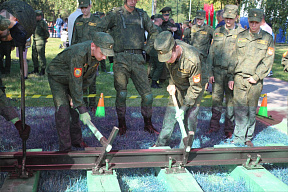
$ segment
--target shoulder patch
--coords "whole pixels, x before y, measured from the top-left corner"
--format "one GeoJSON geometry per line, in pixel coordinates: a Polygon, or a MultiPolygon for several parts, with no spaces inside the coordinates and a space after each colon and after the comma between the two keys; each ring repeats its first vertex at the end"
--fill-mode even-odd
{"type": "Polygon", "coordinates": [[[201,79],[201,74],[199,74],[194,76],[193,77],[193,82],[195,83],[199,83],[201,79]]]}
{"type": "Polygon", "coordinates": [[[286,57],[288,55],[288,51],[287,50],[284,54],[283,52],[283,57],[286,57]]]}
{"type": "Polygon", "coordinates": [[[74,76],[77,78],[81,77],[82,73],[82,68],[74,68],[74,76]]]}
{"type": "Polygon", "coordinates": [[[269,54],[267,55],[273,55],[274,53],[274,48],[272,47],[268,47],[267,53],[269,54]]]}
{"type": "Polygon", "coordinates": [[[83,22],[78,22],[77,21],[76,26],[82,26],[83,24],[83,22]]]}

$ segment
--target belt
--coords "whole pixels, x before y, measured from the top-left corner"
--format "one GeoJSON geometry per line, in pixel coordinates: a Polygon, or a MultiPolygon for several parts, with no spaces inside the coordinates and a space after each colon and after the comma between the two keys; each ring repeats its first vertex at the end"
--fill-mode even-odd
{"type": "Polygon", "coordinates": [[[142,50],[140,49],[128,49],[123,51],[124,53],[137,54],[142,54],[142,50]]]}
{"type": "Polygon", "coordinates": [[[220,66],[215,66],[215,68],[220,68],[221,69],[228,70],[228,67],[220,66]]]}

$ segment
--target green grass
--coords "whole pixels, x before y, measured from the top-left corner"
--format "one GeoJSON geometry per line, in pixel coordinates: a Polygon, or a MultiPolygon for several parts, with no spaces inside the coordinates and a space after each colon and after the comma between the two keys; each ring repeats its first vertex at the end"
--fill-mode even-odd
{"type": "MultiPolygon", "coordinates": [[[[34,75],[29,75],[29,79],[25,81],[26,89],[26,106],[40,107],[41,106],[54,106],[52,98],[40,98],[36,99],[31,97],[30,95],[51,95],[51,93],[48,81],[47,76],[42,77],[34,75]]],[[[3,83],[7,87],[6,92],[8,95],[13,94],[13,104],[16,106],[20,106],[20,99],[15,96],[21,94],[19,66],[19,61],[16,57],[16,52],[15,49],[12,53],[12,66],[10,75],[2,76],[3,83]]],[[[103,72],[99,72],[96,83],[97,89],[97,96],[104,92],[104,96],[113,96],[110,98],[105,98],[105,106],[115,106],[115,98],[116,92],[114,88],[113,75],[108,74],[103,72]]],[[[282,54],[288,49],[288,45],[284,44],[276,44],[276,52],[275,61],[273,67],[273,77],[278,78],[285,81],[288,81],[288,77],[286,73],[283,72],[283,68],[281,62],[282,54]]],[[[47,66],[51,61],[57,54],[64,49],[59,49],[59,45],[63,42],[58,38],[49,38],[46,47],[46,52],[47,66]]],[[[167,103],[168,94],[166,90],[168,83],[167,81],[162,85],[163,89],[152,89],[154,97],[158,95],[164,95],[163,99],[154,99],[153,106],[166,106],[167,103]]],[[[128,86],[128,97],[138,95],[138,93],[135,88],[131,79],[130,78],[128,86]]],[[[31,57],[32,53],[32,49],[29,47],[27,55],[29,70],[27,71],[33,71],[33,63],[31,57]]],[[[129,99],[127,102],[127,106],[140,106],[141,98],[135,99],[129,99]]],[[[202,106],[211,106],[211,98],[207,98],[202,101],[202,106]]],[[[109,71],[110,66],[107,58],[106,63],[106,67],[109,71]]],[[[205,91],[204,97],[208,95],[205,91]]]]}

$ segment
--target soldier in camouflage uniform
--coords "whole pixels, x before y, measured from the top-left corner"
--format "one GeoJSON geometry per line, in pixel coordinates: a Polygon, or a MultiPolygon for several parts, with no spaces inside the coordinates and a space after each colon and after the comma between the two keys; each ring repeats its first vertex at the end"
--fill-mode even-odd
{"type": "Polygon", "coordinates": [[[256,111],[263,86],[263,80],[271,70],[274,60],[275,55],[273,37],[268,33],[260,29],[261,21],[263,17],[263,10],[259,9],[250,9],[248,15],[249,26],[250,28],[238,34],[236,41],[236,64],[235,70],[227,69],[229,74],[231,70],[232,75],[234,75],[234,81],[228,81],[229,88],[234,90],[234,110],[235,118],[234,143],[245,144],[253,148],[253,144],[251,141],[254,132],[256,120],[256,111]]]}
{"type": "Polygon", "coordinates": [[[43,20],[42,15],[43,15],[42,11],[38,10],[36,10],[36,15],[37,25],[35,31],[35,32],[33,35],[32,55],[33,66],[34,64],[34,70],[29,74],[38,73],[40,74],[40,75],[44,75],[45,74],[46,64],[45,50],[47,39],[48,39],[50,35],[48,30],[48,26],[46,22],[43,20]],[[40,66],[41,70],[40,73],[39,73],[39,64],[40,62],[40,66]],[[39,61],[38,59],[39,56],[39,61]]]}
{"type": "MultiPolygon", "coordinates": [[[[151,69],[150,75],[152,80],[151,87],[152,88],[161,88],[157,82],[159,79],[162,73],[164,66],[165,63],[161,62],[159,62],[158,57],[157,51],[153,48],[149,54],[150,58],[149,63],[150,61],[151,69]]],[[[160,14],[156,14],[154,17],[154,22],[155,26],[160,34],[161,31],[162,33],[161,25],[164,19],[162,15],[160,14]]]]}
{"type": "MultiPolygon", "coordinates": [[[[7,121],[11,121],[15,126],[18,131],[20,136],[23,140],[27,140],[29,138],[30,130],[30,126],[25,124],[25,129],[23,130],[22,126],[22,122],[19,118],[19,116],[17,112],[14,108],[10,103],[7,97],[6,98],[5,89],[6,87],[2,84],[1,73],[0,74],[0,115],[4,117],[7,121]]],[[[12,37],[19,36],[15,39],[19,39],[19,37],[23,37],[22,34],[16,34],[18,33],[22,33],[21,30],[17,29],[18,28],[20,24],[11,18],[9,20],[0,15],[0,33],[1,35],[3,31],[7,29],[10,29],[12,37]]],[[[24,35],[24,39],[19,41],[25,42],[26,40],[24,35]]]]}
{"type": "MultiPolygon", "coordinates": [[[[92,35],[100,21],[100,17],[92,14],[90,12],[92,5],[90,5],[90,0],[79,0],[79,7],[80,7],[83,14],[78,17],[75,21],[74,26],[72,37],[71,45],[87,41],[88,40],[92,40],[92,35]]],[[[88,106],[93,110],[91,111],[95,111],[96,105],[96,98],[94,97],[90,97],[88,103],[88,98],[84,98],[84,100],[87,106],[88,106]]],[[[96,94],[96,75],[93,81],[87,90],[84,91],[85,94],[96,94]]]]}
{"type": "Polygon", "coordinates": [[[144,130],[153,133],[157,133],[153,126],[151,121],[153,97],[148,79],[147,73],[145,73],[146,69],[144,65],[145,61],[142,55],[143,49],[149,54],[150,50],[152,49],[154,40],[158,32],[146,12],[141,9],[135,8],[137,0],[125,0],[124,6],[118,7],[109,12],[106,17],[103,18],[98,26],[97,31],[106,31],[110,30],[109,32],[113,37],[115,41],[114,49],[115,53],[113,69],[114,73],[114,86],[117,92],[116,99],[116,109],[118,117],[119,127],[119,134],[121,135],[125,134],[127,129],[125,120],[126,108],[127,86],[129,78],[131,78],[136,88],[142,99],[141,104],[141,113],[144,118],[144,124],[145,122],[144,130]],[[145,49],[144,46],[144,36],[146,30],[149,34],[150,38],[147,42],[145,49]]]}
{"type": "Polygon", "coordinates": [[[201,65],[202,71],[202,81],[203,91],[205,90],[205,86],[208,81],[208,66],[206,62],[206,61],[213,36],[213,28],[209,26],[204,23],[206,12],[202,10],[200,10],[196,12],[196,25],[193,25],[191,29],[191,45],[199,50],[204,56],[203,60],[202,61],[202,67],[201,65]]]}
{"type": "Polygon", "coordinates": [[[191,37],[191,28],[189,26],[189,21],[187,20],[186,19],[183,23],[183,28],[184,30],[182,38],[183,41],[188,44],[192,44],[190,43],[191,37]]]}
{"type": "Polygon", "coordinates": [[[71,146],[78,147],[85,147],[85,144],[82,140],[82,136],[79,117],[85,126],[91,118],[83,100],[83,89],[87,88],[91,83],[96,75],[98,65],[100,60],[106,59],[106,56],[114,56],[113,47],[114,41],[110,35],[102,32],[92,34],[91,38],[93,41],[88,41],[70,46],[56,56],[51,62],[47,68],[48,79],[53,97],[56,110],[55,115],[56,126],[58,133],[60,146],[59,147],[59,151],[67,151],[71,150],[71,146]]]}
{"type": "Polygon", "coordinates": [[[217,28],[214,32],[212,45],[211,45],[207,61],[209,72],[209,83],[213,84],[212,91],[212,115],[210,123],[210,128],[209,133],[213,132],[217,132],[220,128],[220,124],[219,122],[221,117],[222,105],[225,93],[226,108],[225,119],[225,126],[224,130],[227,138],[231,138],[233,133],[234,127],[233,95],[233,91],[228,88],[228,81],[233,81],[233,76],[228,76],[228,69],[230,68],[234,69],[234,66],[229,66],[235,64],[235,46],[237,35],[244,30],[242,27],[238,27],[235,23],[237,19],[238,6],[234,5],[225,5],[224,12],[223,16],[226,24],[221,27],[217,28]]]}
{"type": "MultiPolygon", "coordinates": [[[[166,62],[166,64],[170,74],[169,84],[167,90],[170,95],[168,106],[165,113],[162,129],[154,146],[163,146],[167,145],[177,122],[178,118],[184,119],[185,128],[187,132],[192,131],[196,132],[197,124],[197,117],[199,110],[201,100],[200,95],[202,91],[201,80],[201,60],[200,54],[197,49],[179,40],[174,40],[170,32],[164,31],[158,35],[155,41],[154,46],[158,53],[159,61],[166,62]],[[171,95],[175,95],[180,107],[179,112],[176,112],[171,95]]],[[[179,146],[182,147],[183,143],[179,146]]]]}
{"type": "Polygon", "coordinates": [[[283,55],[281,63],[282,64],[284,68],[284,72],[288,72],[288,51],[286,51],[283,55]]]}
{"type": "Polygon", "coordinates": [[[177,26],[175,24],[171,23],[170,19],[169,21],[169,17],[171,10],[171,8],[169,7],[164,7],[164,8],[159,11],[161,12],[164,19],[164,20],[161,26],[163,32],[164,31],[170,31],[172,33],[176,33],[178,37],[179,35],[181,38],[181,31],[177,29],[177,26]]]}

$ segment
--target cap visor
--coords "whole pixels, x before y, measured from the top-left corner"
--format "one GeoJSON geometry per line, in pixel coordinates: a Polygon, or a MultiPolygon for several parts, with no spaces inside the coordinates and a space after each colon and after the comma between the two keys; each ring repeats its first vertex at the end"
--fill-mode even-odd
{"type": "Polygon", "coordinates": [[[167,53],[165,54],[158,54],[158,58],[159,62],[165,62],[169,61],[172,56],[172,50],[167,53]]]}
{"type": "Polygon", "coordinates": [[[249,21],[253,21],[260,22],[263,20],[257,17],[249,17],[249,19],[248,17],[249,21]]]}
{"type": "Polygon", "coordinates": [[[225,14],[224,12],[223,17],[224,18],[229,18],[233,19],[237,16],[236,15],[232,14],[227,14],[229,13],[225,14]]]}
{"type": "Polygon", "coordinates": [[[114,51],[112,49],[108,49],[100,48],[102,53],[106,56],[114,56],[114,51]]]}
{"type": "Polygon", "coordinates": [[[87,4],[83,4],[79,6],[81,8],[90,6],[87,4]]]}

